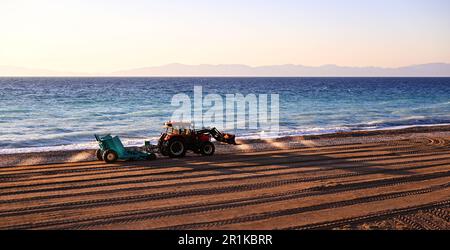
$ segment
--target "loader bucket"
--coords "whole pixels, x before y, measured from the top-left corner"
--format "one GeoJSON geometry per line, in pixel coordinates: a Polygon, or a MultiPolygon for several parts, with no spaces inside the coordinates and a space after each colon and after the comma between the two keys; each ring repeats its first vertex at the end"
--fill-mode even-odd
{"type": "Polygon", "coordinates": [[[236,141],[235,140],[236,136],[232,134],[224,133],[223,138],[225,143],[229,144],[236,145],[236,141]]]}
{"type": "Polygon", "coordinates": [[[212,137],[218,141],[221,142],[229,144],[236,145],[235,139],[235,135],[221,132],[216,128],[215,127],[211,129],[207,129],[199,131],[201,133],[207,133],[211,134],[212,137]]]}

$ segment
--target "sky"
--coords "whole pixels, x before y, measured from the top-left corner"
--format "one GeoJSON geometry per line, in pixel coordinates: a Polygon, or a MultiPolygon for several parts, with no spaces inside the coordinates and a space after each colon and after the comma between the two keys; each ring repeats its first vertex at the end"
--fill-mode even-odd
{"type": "Polygon", "coordinates": [[[254,66],[288,64],[298,64],[312,66],[331,64],[362,67],[367,66],[394,67],[437,62],[450,63],[450,0],[271,0],[152,0],[0,0],[0,66],[13,66],[75,72],[106,72],[174,63],[193,64],[243,64],[254,66]]]}

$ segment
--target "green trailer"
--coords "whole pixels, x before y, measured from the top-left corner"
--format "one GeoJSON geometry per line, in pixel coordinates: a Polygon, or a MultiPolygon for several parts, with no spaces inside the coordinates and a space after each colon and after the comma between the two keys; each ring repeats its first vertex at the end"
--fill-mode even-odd
{"type": "Polygon", "coordinates": [[[96,140],[99,144],[99,148],[96,152],[96,156],[98,160],[103,161],[107,163],[113,163],[119,160],[152,160],[156,159],[156,154],[147,150],[136,148],[132,149],[128,149],[124,147],[119,137],[118,136],[114,136],[109,135],[103,136],[95,135],[96,140]]]}

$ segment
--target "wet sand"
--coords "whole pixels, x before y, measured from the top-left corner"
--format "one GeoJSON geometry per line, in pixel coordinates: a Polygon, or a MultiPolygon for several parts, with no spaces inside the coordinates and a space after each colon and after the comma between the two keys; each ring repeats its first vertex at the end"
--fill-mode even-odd
{"type": "Polygon", "coordinates": [[[154,161],[106,163],[93,160],[93,151],[51,152],[34,154],[0,155],[0,229],[450,229],[450,126],[381,131],[342,133],[328,135],[284,138],[272,140],[239,141],[239,146],[217,145],[218,154],[212,157],[201,157],[190,154],[184,159],[161,158],[154,161]]]}

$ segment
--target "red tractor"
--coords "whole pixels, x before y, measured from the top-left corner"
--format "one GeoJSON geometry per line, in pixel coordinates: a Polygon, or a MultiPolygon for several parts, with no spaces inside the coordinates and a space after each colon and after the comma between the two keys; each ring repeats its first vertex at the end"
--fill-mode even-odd
{"type": "Polygon", "coordinates": [[[166,122],[165,125],[166,131],[161,136],[158,142],[158,147],[159,151],[162,155],[171,157],[172,158],[180,158],[185,156],[187,150],[191,150],[195,153],[210,156],[214,154],[215,150],[215,146],[211,141],[211,137],[215,138],[217,141],[229,144],[236,144],[235,139],[235,135],[220,132],[220,131],[215,128],[196,130],[191,123],[181,122],[166,122]]]}

